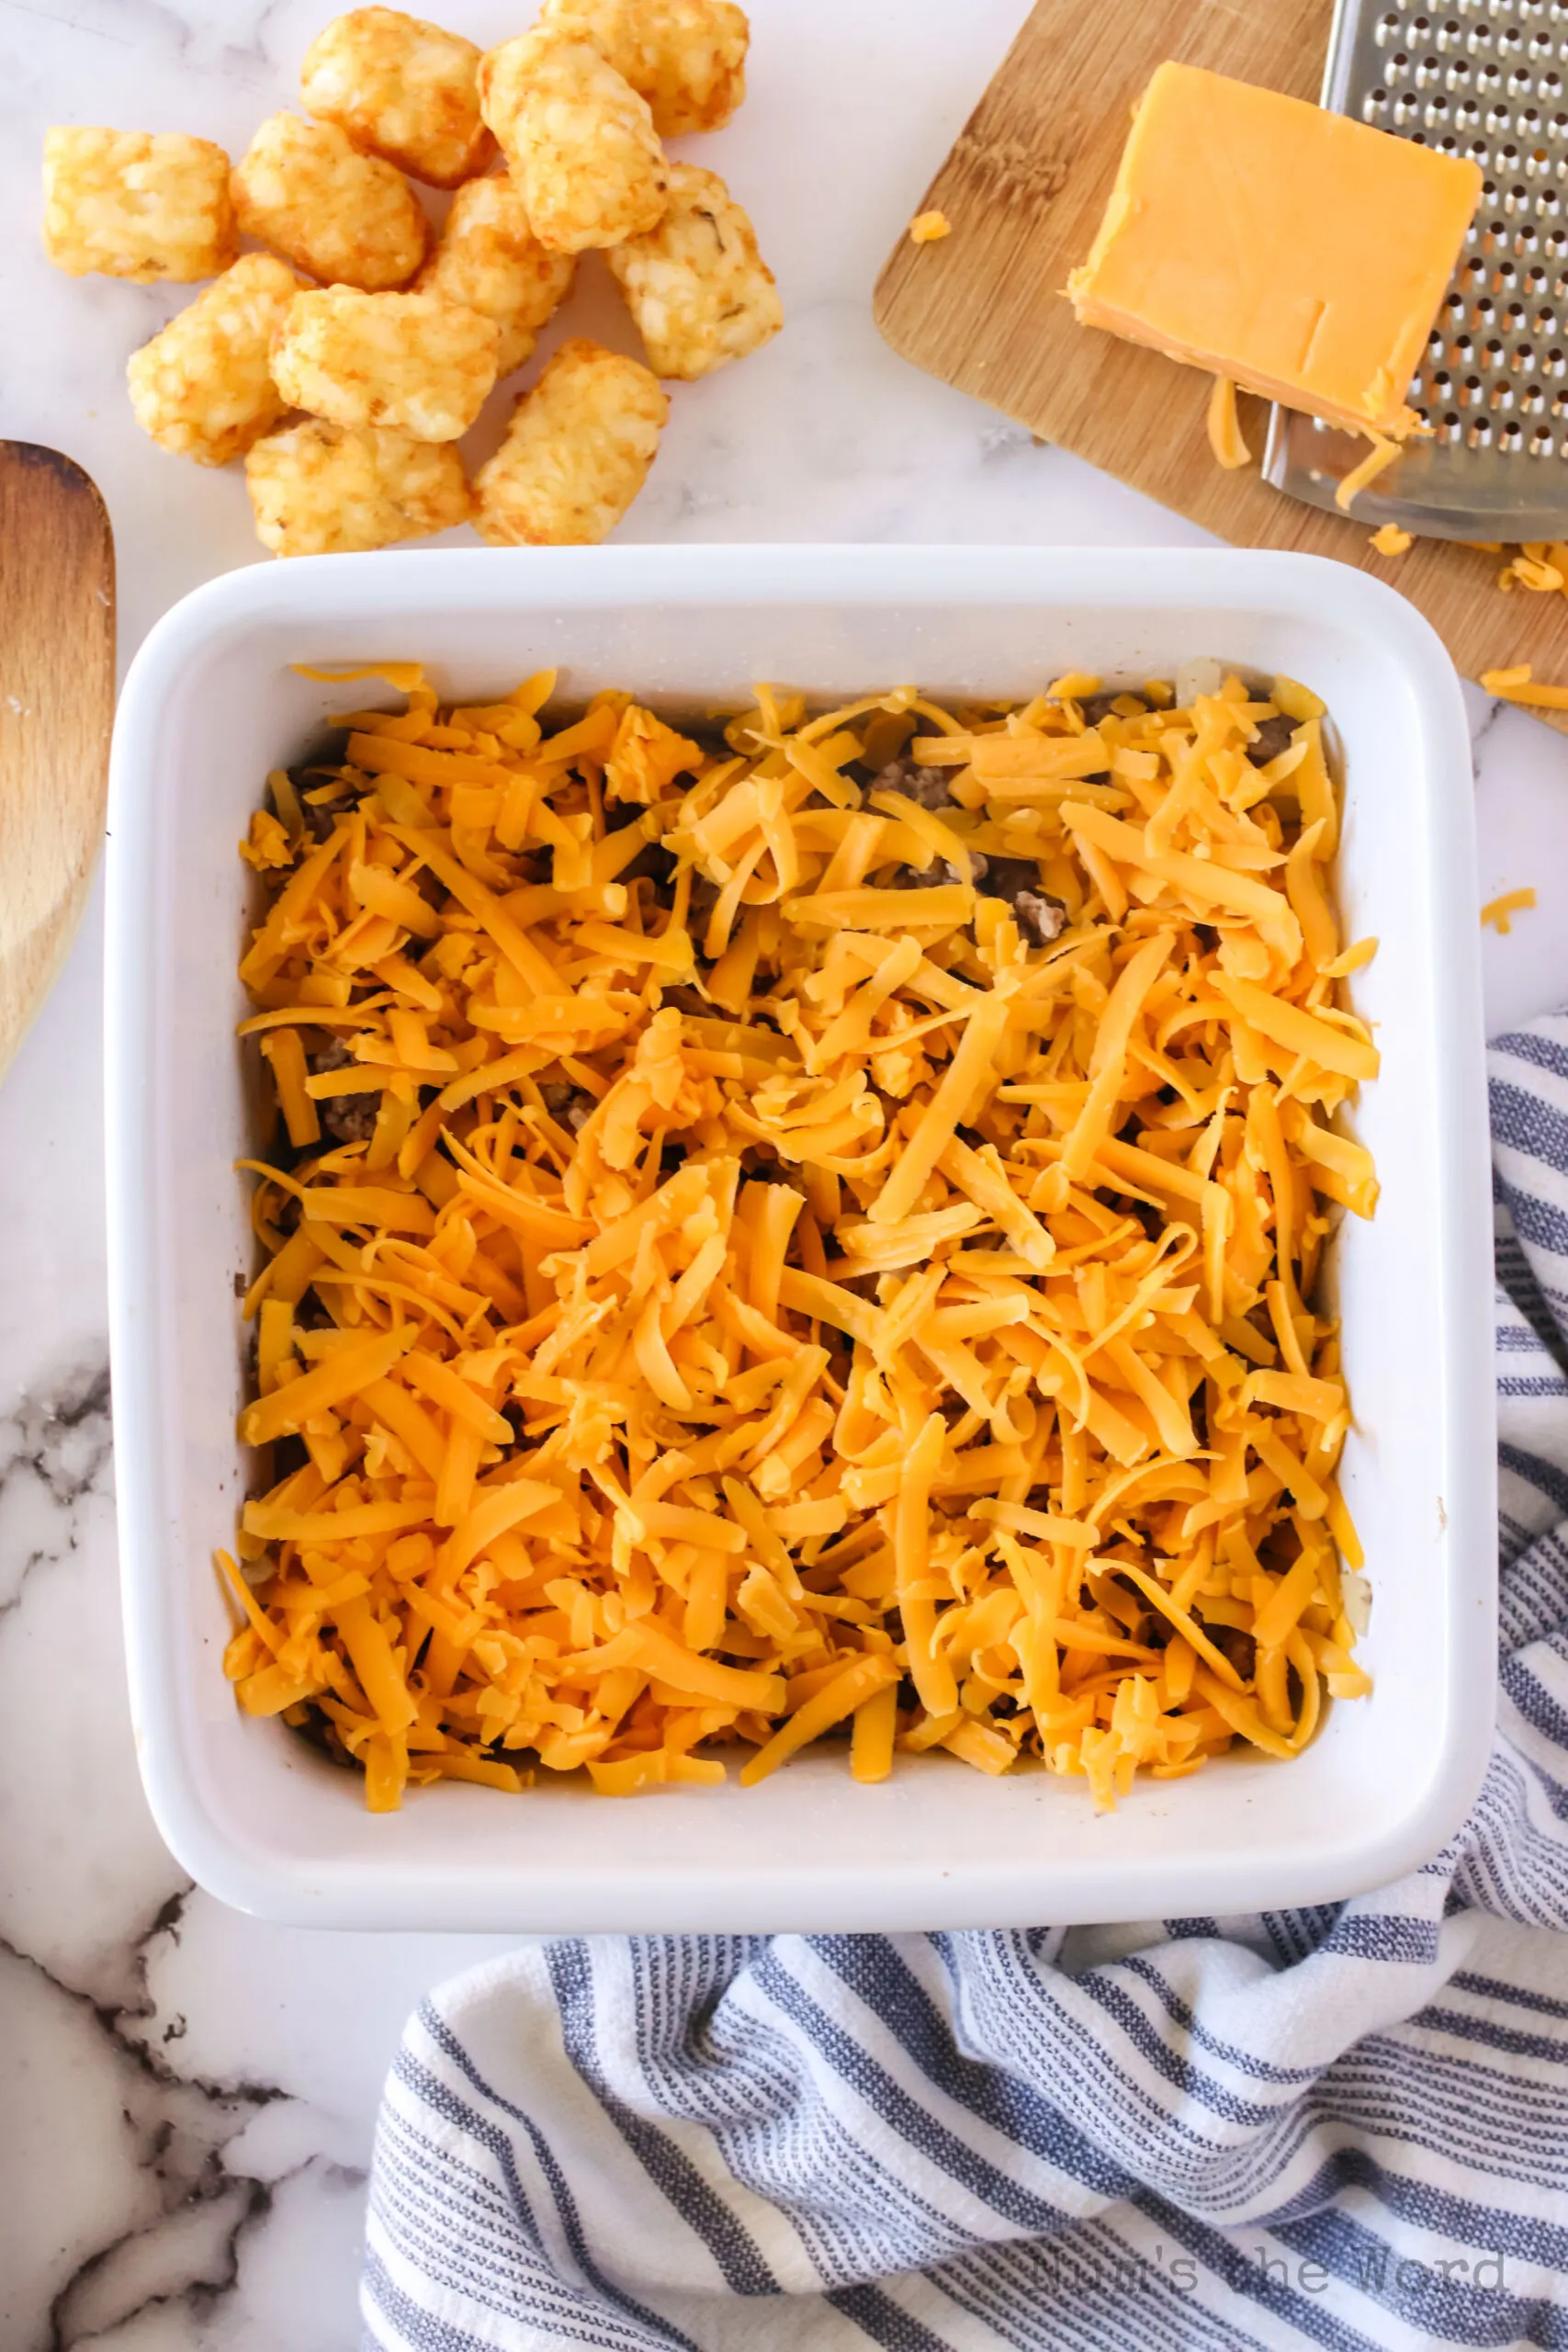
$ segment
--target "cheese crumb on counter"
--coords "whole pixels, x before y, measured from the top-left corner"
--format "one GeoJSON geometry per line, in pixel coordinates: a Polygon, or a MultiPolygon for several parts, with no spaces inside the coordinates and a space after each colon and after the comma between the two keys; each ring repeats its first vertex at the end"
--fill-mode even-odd
{"type": "Polygon", "coordinates": [[[1391,522],[1385,524],[1371,535],[1370,544],[1379,554],[1388,557],[1396,557],[1407,552],[1413,542],[1411,534],[1391,522]]]}
{"type": "Polygon", "coordinates": [[[1512,930],[1511,917],[1516,913],[1535,909],[1537,902],[1537,893],[1533,887],[1527,886],[1502,894],[1486,903],[1481,910],[1481,922],[1483,927],[1490,925],[1501,935],[1508,935],[1512,930]]]}
{"type": "Polygon", "coordinates": [[[908,233],[910,242],[917,245],[939,241],[951,234],[951,223],[943,213],[935,209],[919,214],[910,221],[908,233]]]}
{"type": "Polygon", "coordinates": [[[1534,683],[1531,664],[1527,663],[1506,669],[1498,669],[1482,672],[1478,683],[1483,692],[1498,699],[1524,707],[1546,709],[1568,709],[1568,687],[1534,683]]]}
{"type": "Polygon", "coordinates": [[[1404,438],[1416,421],[1404,400],[1483,185],[1478,166],[1290,97],[1198,68],[1168,62],[1159,66],[1140,102],[1104,217],[1087,262],[1070,276],[1067,290],[1081,322],[1143,343],[1289,406],[1363,431],[1404,438]]]}

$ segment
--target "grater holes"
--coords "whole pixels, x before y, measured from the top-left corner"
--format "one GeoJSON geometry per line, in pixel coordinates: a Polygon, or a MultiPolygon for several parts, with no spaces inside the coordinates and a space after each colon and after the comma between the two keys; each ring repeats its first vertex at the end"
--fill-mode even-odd
{"type": "Polygon", "coordinates": [[[1384,47],[1399,34],[1400,21],[1398,14],[1391,11],[1382,16],[1375,28],[1374,38],[1378,46],[1384,47]]]}
{"type": "Polygon", "coordinates": [[[1542,372],[1561,379],[1568,370],[1568,360],[1562,349],[1554,347],[1549,350],[1541,363],[1542,372]]]}
{"type": "Polygon", "coordinates": [[[1388,105],[1388,91],[1382,86],[1371,91],[1361,103],[1361,118],[1367,123],[1375,125],[1388,105]]]}
{"type": "MultiPolygon", "coordinates": [[[[1425,110],[1424,119],[1427,128],[1434,130],[1446,130],[1449,122],[1449,107],[1447,99],[1438,94],[1429,101],[1425,110]]],[[[1454,143],[1451,138],[1447,142],[1450,150],[1454,143]]]]}
{"type": "Polygon", "coordinates": [[[1551,455],[1553,447],[1552,435],[1547,427],[1540,425],[1531,435],[1529,445],[1529,455],[1538,458],[1551,455]]]}
{"type": "Polygon", "coordinates": [[[1518,454],[1524,445],[1524,429],[1517,420],[1511,420],[1501,427],[1497,436],[1498,446],[1504,455],[1518,454]]]}
{"type": "Polygon", "coordinates": [[[1492,439],[1492,432],[1490,421],[1486,416],[1482,416],[1472,420],[1464,435],[1467,446],[1473,449],[1484,448],[1490,446],[1492,439]]]}
{"type": "Polygon", "coordinates": [[[1414,70],[1413,80],[1417,90],[1429,87],[1439,78],[1441,72],[1440,60],[1434,54],[1430,54],[1419,60],[1414,70]]]}
{"type": "Polygon", "coordinates": [[[1462,433],[1461,420],[1457,413],[1450,412],[1444,414],[1437,430],[1437,437],[1446,444],[1454,445],[1460,442],[1462,433]]]}

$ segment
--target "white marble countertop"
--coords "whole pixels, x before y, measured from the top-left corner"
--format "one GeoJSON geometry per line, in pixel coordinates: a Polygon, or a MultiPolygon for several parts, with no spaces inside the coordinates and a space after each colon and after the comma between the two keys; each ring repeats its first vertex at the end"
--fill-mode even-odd
{"type": "MultiPolygon", "coordinates": [[[[351,2352],[363,2182],[379,2083],[404,2016],[429,1984],[496,1949],[481,1938],[333,1936],[277,1929],[230,1913],[191,1887],[163,1849],[141,1802],[122,1685],[112,1516],[102,1221],[99,919],[95,906],[65,976],[0,1096],[0,2334],[5,2351],[351,2352]]],[[[736,124],[703,149],[750,207],[782,286],[789,327],[764,355],[680,394],[654,479],[625,528],[634,538],[953,540],[1199,544],[1190,526],[904,366],[881,347],[868,315],[874,272],[1024,13],[1024,0],[753,0],[752,96],[736,124]]],[[[200,132],[241,152],[260,118],[293,99],[298,59],[329,12],[327,0],[0,0],[0,433],[58,445],[86,465],[107,497],[118,548],[122,657],[174,599],[212,573],[257,558],[241,482],[166,458],[134,429],[122,390],[124,359],[185,297],[50,272],[36,250],[38,145],[58,119],[200,132]]],[[[1485,949],[1490,1027],[1568,1000],[1568,742],[1473,693],[1483,893],[1533,882],[1541,904],[1485,949]]],[[[487,44],[521,29],[529,10],[464,0],[448,20],[487,44]]],[[[594,283],[576,318],[618,341],[609,294],[594,283]]]]}

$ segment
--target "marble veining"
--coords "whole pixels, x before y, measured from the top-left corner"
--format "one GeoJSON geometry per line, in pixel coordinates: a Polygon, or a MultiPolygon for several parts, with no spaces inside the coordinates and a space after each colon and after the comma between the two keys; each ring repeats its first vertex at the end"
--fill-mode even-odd
{"type": "MultiPolygon", "coordinates": [[[[0,2352],[351,2352],[362,2189],[379,2084],[404,2017],[431,1983],[503,1947],[490,1938],[312,1935],[242,1918],[190,1887],[156,1838],[141,1795],[124,1688],[115,1574],[102,1237],[100,911],[95,900],[67,972],[0,1095],[0,2352]]],[[[901,365],[877,342],[867,310],[874,271],[1024,14],[1024,0],[755,0],[751,97],[733,127],[699,148],[750,207],[785,300],[787,332],[755,360],[680,392],[663,453],[626,532],[637,539],[851,539],[1201,545],[1191,527],[901,365]]],[[[263,114],[291,102],[299,57],[331,9],[321,0],[0,0],[0,431],[67,448],[101,483],[117,528],[123,657],[167,605],[203,578],[258,557],[239,481],[169,460],[137,434],[123,397],[124,359],[185,298],[177,291],[57,277],[36,252],[38,144],[54,119],[196,130],[240,150],[263,114]]],[[[1534,882],[1541,906],[1484,948],[1491,1027],[1568,1000],[1568,744],[1471,691],[1483,892],[1534,882]]],[[[484,43],[520,30],[532,11],[500,0],[457,0],[439,15],[484,43]]],[[[573,327],[630,345],[604,277],[591,265],[573,327]]]]}

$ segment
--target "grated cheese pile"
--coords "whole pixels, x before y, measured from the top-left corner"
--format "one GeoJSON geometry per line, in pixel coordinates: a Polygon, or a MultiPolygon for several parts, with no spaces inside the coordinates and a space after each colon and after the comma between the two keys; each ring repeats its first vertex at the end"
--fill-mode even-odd
{"type": "Polygon", "coordinates": [[[256,1392],[239,1426],[273,1468],[223,1565],[241,1615],[225,1663],[246,1711],[282,1717],[363,1768],[372,1808],[443,1777],[517,1790],[536,1764],[621,1794],[652,1783],[757,1781],[822,1734],[848,1726],[853,1777],[879,1781],[900,1753],[939,1748],[991,1775],[1033,1757],[1111,1804],[1136,1774],[1182,1776],[1238,1741],[1283,1758],[1312,1738],[1323,1698],[1371,1688],[1350,1654],[1366,1592],[1335,1469],[1349,1418],[1336,1328],[1311,1302],[1335,1204],[1370,1216],[1377,1193],[1370,1155],[1331,1123],[1379,1056],[1339,993],[1376,943],[1341,950],[1327,889],[1338,824],[1317,698],[1283,678],[1263,700],[1209,663],[1214,692],[1100,695],[1095,678],[1066,676],[1024,707],[945,708],[903,687],[814,718],[768,689],[722,732],[692,741],[620,693],[547,734],[547,674],[491,706],[442,709],[417,670],[385,669],[407,711],[350,713],[329,767],[276,775],[243,850],[269,896],[241,967],[279,1110],[279,1142],[254,1191],[256,1392]]]}

